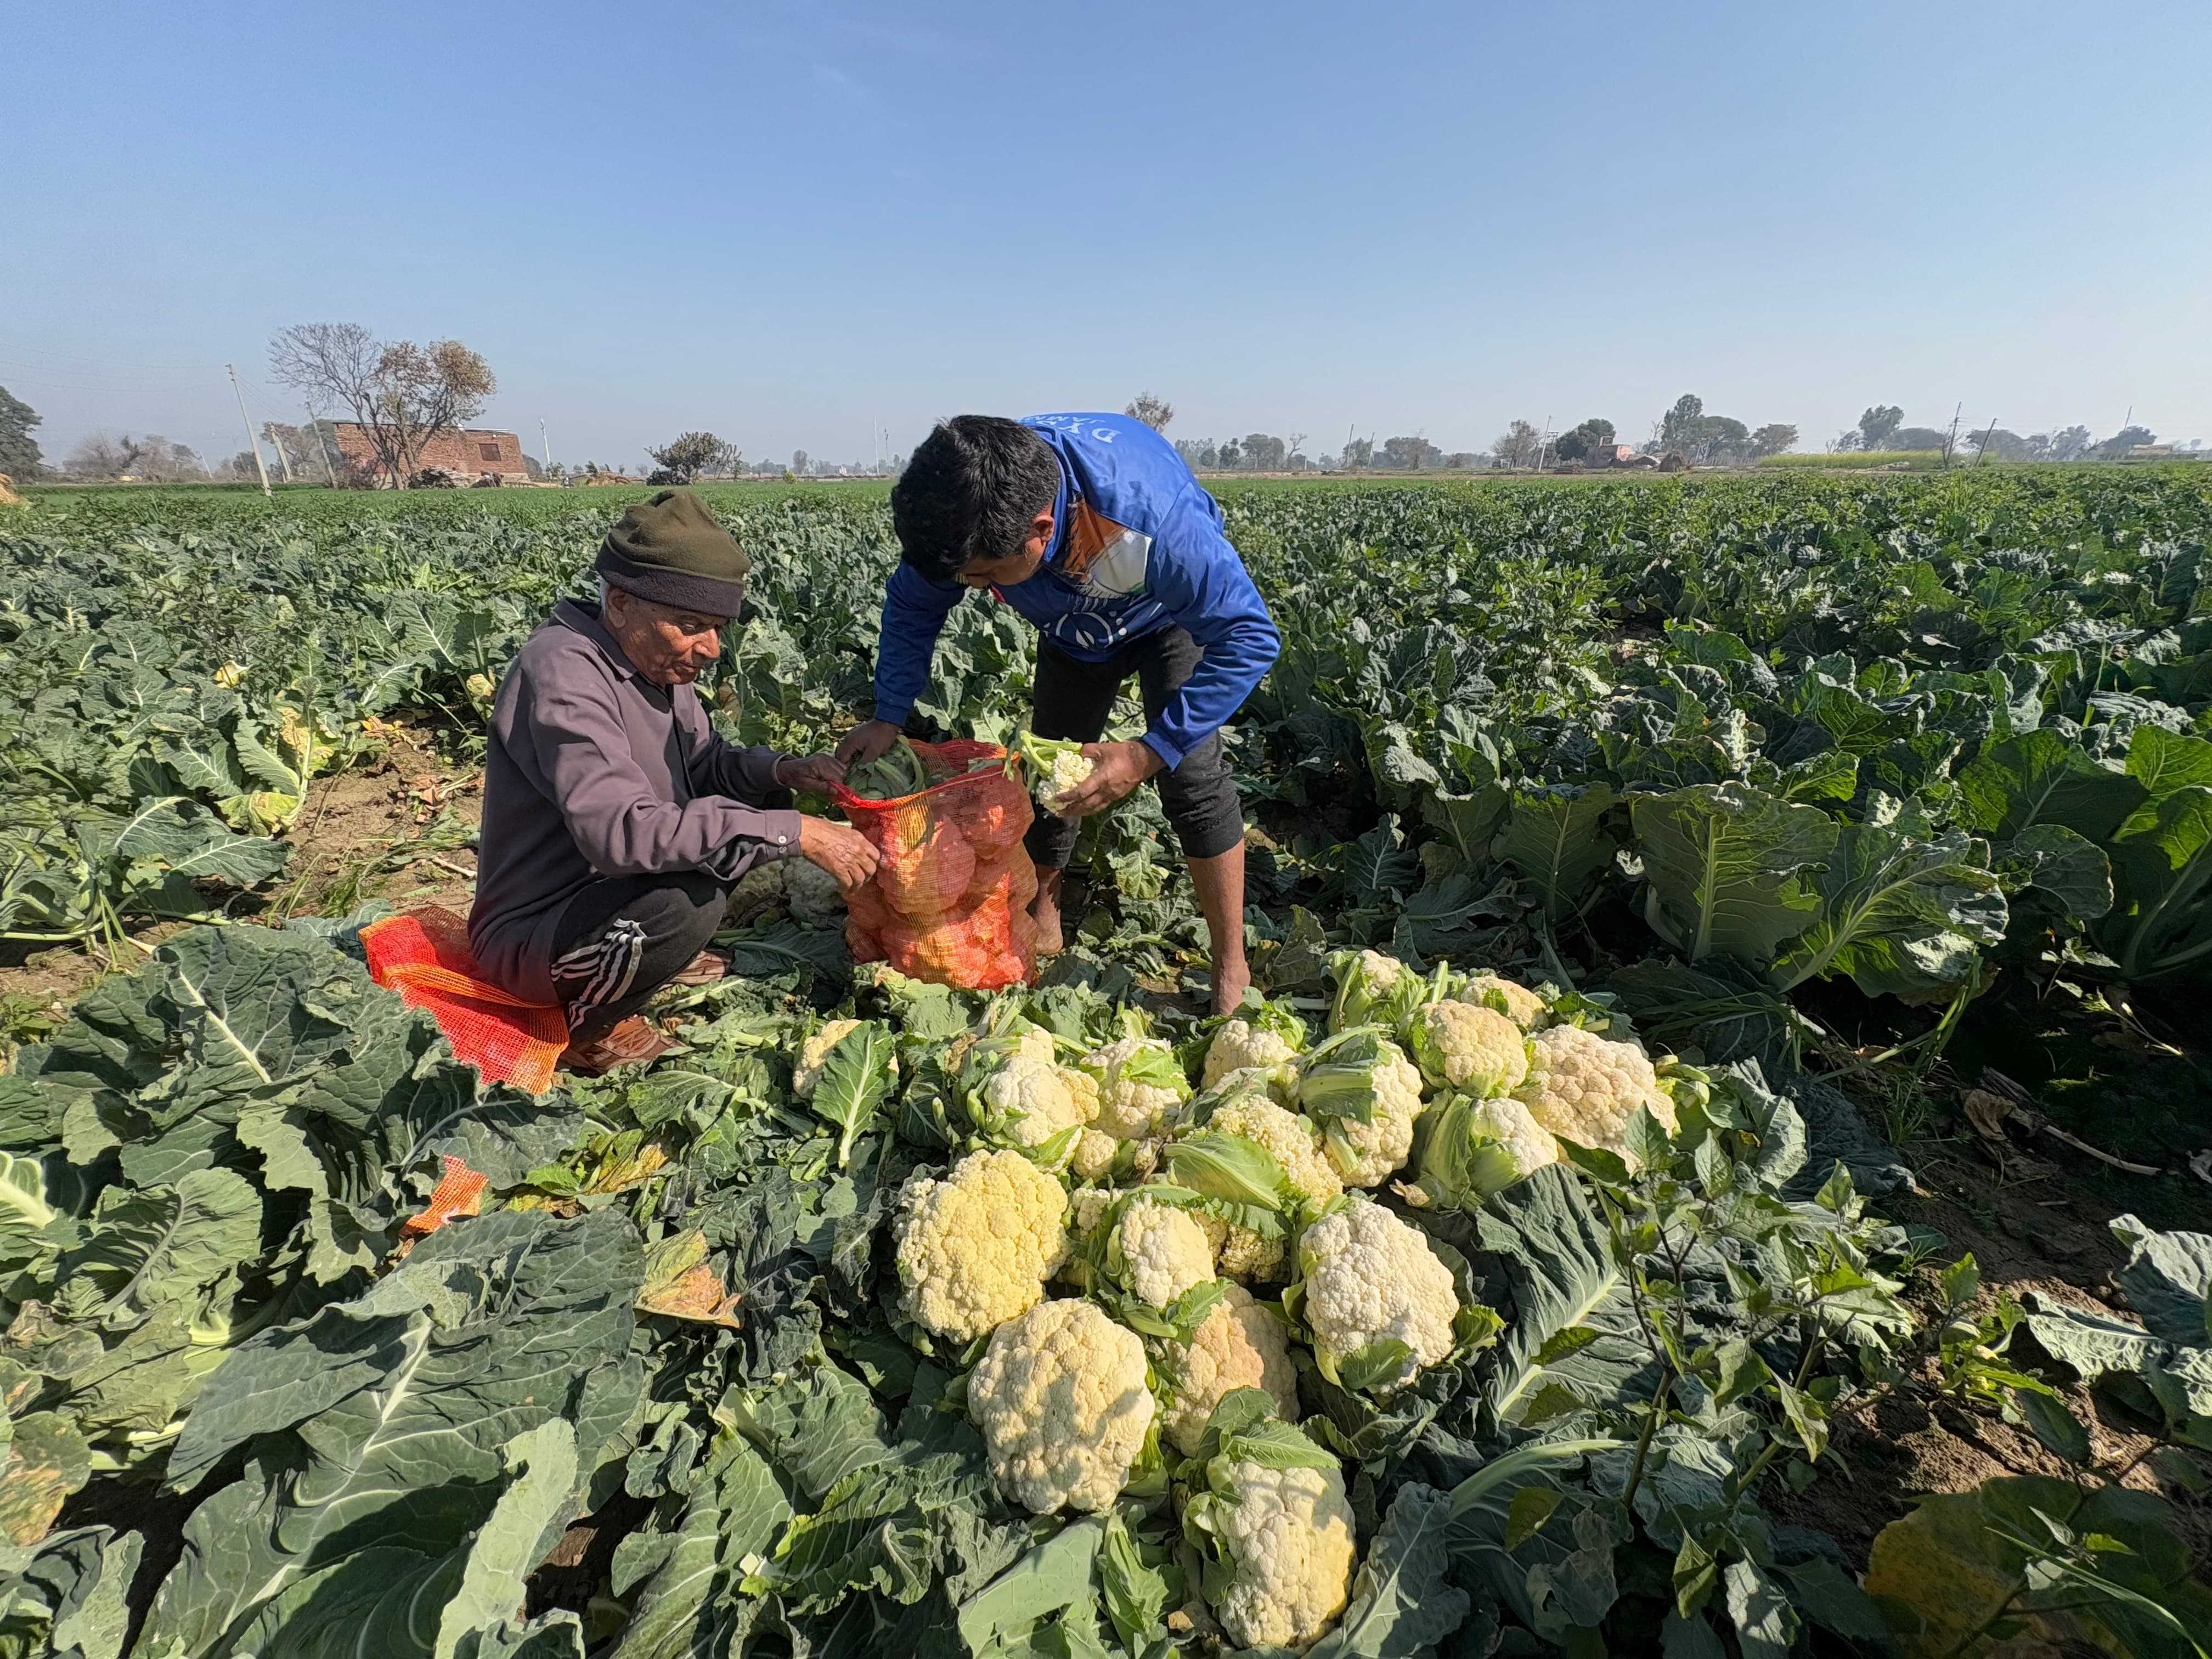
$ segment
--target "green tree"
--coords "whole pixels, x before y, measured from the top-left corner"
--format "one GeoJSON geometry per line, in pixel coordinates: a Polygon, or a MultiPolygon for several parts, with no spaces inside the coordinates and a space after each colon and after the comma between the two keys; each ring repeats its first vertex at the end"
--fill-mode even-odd
{"type": "Polygon", "coordinates": [[[1615,443],[1615,429],[1612,422],[1598,417],[1585,420],[1560,436],[1554,451],[1561,460],[1585,460],[1595,452],[1615,443]]]}
{"type": "Polygon", "coordinates": [[[41,418],[32,408],[0,386],[0,473],[23,483],[38,476],[41,466],[41,452],[30,433],[41,423],[41,418]]]}
{"type": "Polygon", "coordinates": [[[1900,406],[1874,405],[1863,411],[1858,425],[1859,441],[1856,447],[1868,451],[1876,451],[1893,447],[1890,441],[1903,423],[1903,412],[1900,406]]]}
{"type": "Polygon", "coordinates": [[[2138,425],[2128,425],[2097,447],[2096,453],[2106,459],[2122,459],[2134,447],[2154,444],[2156,441],[2155,434],[2150,428],[2138,425]]]}
{"type": "Polygon", "coordinates": [[[1771,422],[1757,428],[1750,435],[1752,453],[1755,457],[1786,453],[1796,446],[1799,434],[1797,426],[1789,423],[1771,422]]]}
{"type": "Polygon", "coordinates": [[[663,471],[673,477],[662,482],[689,483],[699,474],[735,471],[742,459],[735,446],[726,443],[710,432],[686,431],[665,445],[646,452],[663,471]]]}

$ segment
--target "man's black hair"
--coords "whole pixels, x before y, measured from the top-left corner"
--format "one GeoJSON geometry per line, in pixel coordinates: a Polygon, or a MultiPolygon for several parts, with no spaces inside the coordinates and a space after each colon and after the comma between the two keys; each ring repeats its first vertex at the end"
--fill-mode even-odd
{"type": "Polygon", "coordinates": [[[1060,485],[1060,466],[1051,447],[1035,430],[1011,419],[969,414],[942,422],[915,451],[890,495],[894,523],[904,561],[930,580],[946,580],[972,562],[1010,556],[1019,550],[1037,514],[1052,509],[1060,485]]]}

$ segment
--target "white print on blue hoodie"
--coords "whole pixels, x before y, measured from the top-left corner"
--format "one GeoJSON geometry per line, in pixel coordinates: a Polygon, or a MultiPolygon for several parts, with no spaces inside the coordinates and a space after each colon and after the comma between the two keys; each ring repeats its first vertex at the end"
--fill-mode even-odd
{"type": "MultiPolygon", "coordinates": [[[[1062,463],[1054,539],[1037,573],[1024,583],[991,590],[1072,657],[1104,662],[1132,641],[1167,626],[1182,625],[1201,648],[1201,662],[1144,738],[1170,769],[1233,715],[1279,655],[1280,638],[1243,561],[1224,534],[1221,511],[1167,440],[1135,418],[1088,412],[1027,416],[1062,463]]],[[[875,683],[877,719],[902,725],[927,685],[936,644],[951,609],[970,590],[957,581],[930,581],[902,560],[887,584],[875,683]]]]}

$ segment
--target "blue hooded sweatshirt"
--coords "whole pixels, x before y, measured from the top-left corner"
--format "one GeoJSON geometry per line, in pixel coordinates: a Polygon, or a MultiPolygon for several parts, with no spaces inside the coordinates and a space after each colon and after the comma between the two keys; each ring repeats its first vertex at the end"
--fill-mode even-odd
{"type": "MultiPolygon", "coordinates": [[[[1054,538],[1037,572],[1026,581],[992,592],[1030,620],[1059,647],[1078,659],[1103,663],[1134,641],[1165,627],[1182,625],[1201,648],[1201,662],[1143,739],[1170,769],[1234,714],[1279,653],[1280,638],[1241,557],[1224,535],[1221,512],[1170,443],[1135,417],[1066,412],[1026,417],[1061,461],[1054,538]]],[[[875,682],[877,719],[902,725],[928,683],[934,649],[947,615],[969,590],[955,580],[932,581],[902,560],[887,585],[875,682]]]]}

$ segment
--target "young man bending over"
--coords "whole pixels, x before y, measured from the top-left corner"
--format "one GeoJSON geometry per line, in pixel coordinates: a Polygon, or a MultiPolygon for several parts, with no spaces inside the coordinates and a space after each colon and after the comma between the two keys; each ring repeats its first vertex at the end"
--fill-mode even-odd
{"type": "Polygon", "coordinates": [[[1233,1009],[1250,981],[1243,949],[1244,823],[1219,732],[1279,653],[1279,636],[1242,559],[1224,535],[1221,511],[1169,443],[1133,416],[1054,413],[1019,421],[968,415],[941,423],[915,453],[890,497],[902,558],[887,586],[876,676],[874,717],[846,737],[836,757],[850,765],[888,750],[927,684],[944,619],[969,589],[988,590],[1039,627],[1032,728],[1039,737],[1079,739],[1096,769],[1058,817],[1040,815],[1027,840],[1040,878],[1034,908],[1042,951],[1060,949],[1060,888],[1084,816],[1104,809],[1152,777],[1182,848],[1211,939],[1215,1010],[1233,1009]],[[1139,679],[1148,730],[1137,742],[1100,743],[1116,693],[1133,674],[1139,679]]]}

